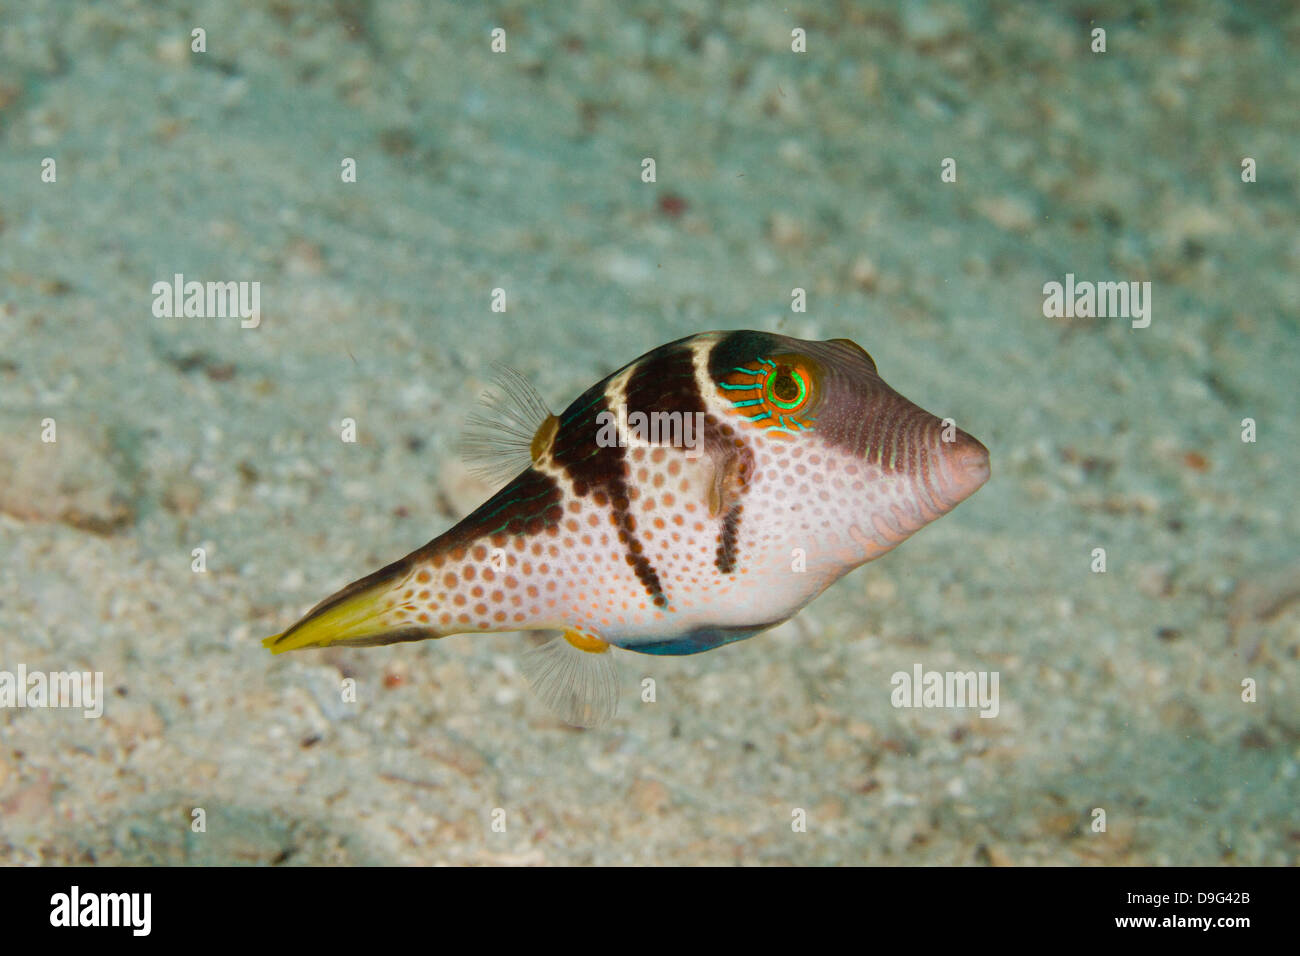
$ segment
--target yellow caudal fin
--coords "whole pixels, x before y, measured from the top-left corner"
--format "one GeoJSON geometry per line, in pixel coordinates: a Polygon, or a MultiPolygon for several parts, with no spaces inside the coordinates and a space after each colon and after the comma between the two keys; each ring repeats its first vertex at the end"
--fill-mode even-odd
{"type": "Polygon", "coordinates": [[[373,646],[440,636],[437,632],[408,623],[401,612],[399,597],[401,584],[408,570],[404,562],[398,562],[344,588],[320,603],[288,630],[264,639],[262,645],[275,654],[307,647],[344,646],[373,646]]]}

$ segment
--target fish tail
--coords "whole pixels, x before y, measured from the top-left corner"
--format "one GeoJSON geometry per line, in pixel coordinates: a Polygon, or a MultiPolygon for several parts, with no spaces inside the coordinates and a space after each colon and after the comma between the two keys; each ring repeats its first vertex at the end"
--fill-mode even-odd
{"type": "Polygon", "coordinates": [[[424,626],[412,606],[404,604],[403,590],[410,576],[411,564],[406,558],[349,585],[319,603],[300,620],[285,631],[265,638],[261,643],[274,654],[310,647],[343,646],[375,646],[444,636],[443,632],[424,626]]]}

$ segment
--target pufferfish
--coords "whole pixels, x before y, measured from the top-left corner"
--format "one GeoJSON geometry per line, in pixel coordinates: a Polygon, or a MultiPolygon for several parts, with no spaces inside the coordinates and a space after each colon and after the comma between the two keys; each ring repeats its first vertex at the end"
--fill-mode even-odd
{"type": "Polygon", "coordinates": [[[882,555],[975,492],[989,477],[989,453],[977,439],[910,402],[883,381],[871,356],[851,340],[807,341],[754,330],[699,333],[653,349],[586,390],[559,415],[553,414],[519,374],[506,374],[499,426],[480,431],[471,451],[518,447],[520,472],[476,510],[425,546],[327,597],[290,628],[262,642],[274,653],[326,645],[370,646],[480,632],[553,629],[562,635],[524,655],[523,672],[545,703],[570,724],[596,727],[616,714],[618,681],[611,647],[653,655],[691,655],[750,638],[789,619],[849,570],[882,555]]]}

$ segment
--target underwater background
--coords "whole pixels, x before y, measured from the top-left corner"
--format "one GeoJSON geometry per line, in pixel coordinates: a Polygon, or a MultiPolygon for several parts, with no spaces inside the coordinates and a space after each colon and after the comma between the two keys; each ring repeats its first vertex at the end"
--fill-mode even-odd
{"type": "Polygon", "coordinates": [[[0,0],[0,671],[102,672],[103,710],[0,708],[0,862],[8,864],[1294,864],[1300,854],[1300,518],[1297,514],[1300,245],[1298,11],[1287,3],[842,3],[466,4],[373,0],[85,4],[0,0]],[[900,393],[976,435],[990,450],[993,478],[973,498],[886,557],[848,575],[792,621],[759,637],[691,658],[620,655],[624,705],[611,726],[582,732],[560,723],[528,692],[517,659],[537,638],[510,633],[272,657],[259,645],[323,596],[437,536],[489,495],[455,450],[498,361],[520,370],[557,409],[614,369],[667,340],[732,327],[858,341],[900,393]],[[891,675],[914,669],[998,673],[1000,710],[893,707],[891,675]],[[1150,283],[1149,326],[1122,317],[1045,316],[1044,285],[1076,280],[1150,283]],[[156,315],[154,283],[187,280],[260,282],[260,319],[156,315]]]}

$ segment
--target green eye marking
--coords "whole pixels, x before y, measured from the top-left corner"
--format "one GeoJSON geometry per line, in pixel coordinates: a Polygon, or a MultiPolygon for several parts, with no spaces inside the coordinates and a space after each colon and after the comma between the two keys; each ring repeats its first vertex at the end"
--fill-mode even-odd
{"type": "Polygon", "coordinates": [[[816,381],[814,375],[797,356],[788,361],[783,355],[776,360],[760,356],[750,360],[751,364],[734,366],[715,384],[742,419],[771,433],[780,433],[791,437],[814,428],[815,416],[807,413],[815,397],[816,381]]]}
{"type": "Polygon", "coordinates": [[[769,373],[765,385],[765,392],[767,400],[777,407],[783,410],[797,409],[803,405],[807,397],[807,384],[798,370],[785,368],[787,369],[776,369],[769,373]]]}

